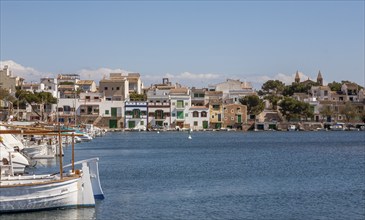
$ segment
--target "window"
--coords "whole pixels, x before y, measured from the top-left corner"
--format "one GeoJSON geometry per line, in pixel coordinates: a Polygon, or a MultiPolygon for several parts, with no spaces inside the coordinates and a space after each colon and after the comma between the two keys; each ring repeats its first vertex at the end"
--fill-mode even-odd
{"type": "Polygon", "coordinates": [[[198,126],[198,121],[194,121],[194,126],[198,126]]]}
{"type": "Polygon", "coordinates": [[[184,119],[184,112],[182,111],[177,111],[177,119],[184,119]]]}
{"type": "Polygon", "coordinates": [[[214,110],[219,110],[220,109],[220,105],[214,105],[212,106],[214,110]]]}
{"type": "Polygon", "coordinates": [[[108,87],[104,87],[104,90],[108,90],[108,87]]]}
{"type": "Polygon", "coordinates": [[[133,118],[140,118],[141,113],[139,109],[134,109],[133,112],[133,118]]]}
{"type": "Polygon", "coordinates": [[[199,117],[199,112],[198,111],[194,111],[193,113],[193,117],[199,117]]]}
{"type": "Polygon", "coordinates": [[[141,121],[140,124],[143,125],[144,125],[144,121],[141,121]]]}
{"type": "Polygon", "coordinates": [[[201,117],[207,117],[207,112],[203,111],[201,113],[201,117]]]}
{"type": "Polygon", "coordinates": [[[120,87],[116,87],[116,90],[120,90],[120,87]]]}
{"type": "Polygon", "coordinates": [[[185,117],[188,117],[188,113],[185,113],[185,117]]]}
{"type": "Polygon", "coordinates": [[[105,110],[105,115],[109,115],[109,110],[105,110]]]}
{"type": "Polygon", "coordinates": [[[183,103],[184,104],[183,100],[178,100],[177,103],[177,108],[183,108],[184,107],[183,103]]]}
{"type": "Polygon", "coordinates": [[[154,115],[155,119],[164,119],[164,112],[161,110],[156,110],[154,115]]]}

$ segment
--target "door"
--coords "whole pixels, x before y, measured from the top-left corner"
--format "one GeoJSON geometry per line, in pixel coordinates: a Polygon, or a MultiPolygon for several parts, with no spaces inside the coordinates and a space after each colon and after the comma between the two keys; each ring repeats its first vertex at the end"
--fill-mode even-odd
{"type": "Polygon", "coordinates": [[[135,121],[128,121],[128,128],[135,128],[135,121]]]}
{"type": "Polygon", "coordinates": [[[203,121],[203,128],[206,129],[208,128],[208,121],[203,121]]]}
{"type": "Polygon", "coordinates": [[[242,115],[238,115],[237,118],[238,123],[242,123],[242,115]]]}
{"type": "Polygon", "coordinates": [[[111,116],[113,117],[117,117],[117,108],[111,108],[111,116]]]}
{"type": "Polygon", "coordinates": [[[109,128],[117,128],[117,120],[115,119],[110,119],[109,122],[109,128]]]}

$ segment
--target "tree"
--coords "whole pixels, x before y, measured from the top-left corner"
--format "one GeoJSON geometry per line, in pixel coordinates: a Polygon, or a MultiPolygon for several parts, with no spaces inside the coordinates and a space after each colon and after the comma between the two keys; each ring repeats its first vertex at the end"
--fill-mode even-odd
{"type": "Polygon", "coordinates": [[[313,116],[313,113],[309,104],[301,101],[299,101],[290,97],[284,97],[284,99],[278,104],[281,108],[280,110],[283,116],[285,116],[288,121],[289,121],[296,118],[296,119],[300,119],[302,117],[308,118],[313,116]]]}
{"type": "Polygon", "coordinates": [[[269,80],[262,85],[262,90],[267,94],[273,94],[277,95],[282,93],[284,91],[285,85],[284,83],[278,80],[269,80]]]}
{"type": "Polygon", "coordinates": [[[350,102],[346,102],[346,103],[342,109],[340,111],[341,114],[344,115],[346,122],[348,123],[352,120],[357,117],[358,113],[357,112],[357,108],[350,102]]]}
{"type": "Polygon", "coordinates": [[[15,97],[12,96],[7,89],[0,88],[0,100],[5,100],[13,102],[16,100],[15,97]]]}
{"type": "Polygon", "coordinates": [[[341,91],[342,83],[337,82],[333,81],[332,83],[328,83],[328,85],[331,90],[331,91],[335,91],[337,92],[341,91]]]}
{"type": "Polygon", "coordinates": [[[147,98],[145,94],[139,94],[135,92],[131,92],[133,93],[130,93],[130,100],[133,101],[146,101],[147,99],[147,98]]]}
{"type": "Polygon", "coordinates": [[[274,94],[269,94],[271,95],[266,95],[264,99],[269,100],[272,105],[273,109],[276,110],[278,105],[278,103],[281,99],[283,97],[279,96],[278,96],[274,94]]]}
{"type": "Polygon", "coordinates": [[[333,114],[334,116],[334,112],[331,106],[329,105],[323,105],[320,109],[319,113],[324,117],[329,118],[327,117],[332,117],[333,114]]]}
{"type": "Polygon", "coordinates": [[[262,100],[256,95],[250,95],[239,99],[240,103],[247,106],[247,110],[248,114],[252,115],[256,115],[255,116],[259,114],[263,111],[265,106],[263,100],[262,100]]]}
{"type": "Polygon", "coordinates": [[[0,100],[4,101],[6,103],[5,106],[2,106],[0,102],[1,111],[2,109],[5,113],[6,111],[6,115],[11,114],[12,114],[12,110],[14,107],[14,102],[16,101],[15,97],[12,96],[7,89],[0,88],[0,100]],[[5,108],[6,104],[8,104],[7,107],[6,106],[5,108]]]}
{"type": "Polygon", "coordinates": [[[19,101],[20,103],[24,102],[28,103],[31,107],[32,111],[36,114],[42,119],[40,120],[44,120],[44,112],[43,110],[45,105],[50,104],[56,104],[58,100],[54,97],[53,97],[51,93],[47,92],[35,92],[33,93],[29,91],[21,90],[17,90],[15,95],[19,101]],[[34,110],[33,105],[35,104],[40,105],[41,109],[40,113],[34,110]]]}
{"type": "Polygon", "coordinates": [[[283,94],[285,96],[291,96],[295,93],[308,93],[310,90],[312,86],[316,86],[320,85],[316,82],[309,82],[307,83],[292,83],[292,85],[288,85],[284,87],[283,94]]]}

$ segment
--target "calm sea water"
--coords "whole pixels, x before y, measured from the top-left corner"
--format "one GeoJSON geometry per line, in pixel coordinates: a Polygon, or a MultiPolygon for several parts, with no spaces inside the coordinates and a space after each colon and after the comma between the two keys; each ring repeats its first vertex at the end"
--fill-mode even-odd
{"type": "MultiPolygon", "coordinates": [[[[97,202],[96,208],[68,209],[6,215],[0,216],[3,219],[211,219],[365,219],[365,132],[193,132],[191,141],[185,132],[156,132],[126,133],[108,133],[108,134],[91,142],[76,145],[76,159],[99,157],[100,178],[106,199],[97,202]]],[[[65,164],[70,162],[70,148],[66,148],[65,164]]],[[[38,163],[38,171],[50,165],[38,163]]]]}

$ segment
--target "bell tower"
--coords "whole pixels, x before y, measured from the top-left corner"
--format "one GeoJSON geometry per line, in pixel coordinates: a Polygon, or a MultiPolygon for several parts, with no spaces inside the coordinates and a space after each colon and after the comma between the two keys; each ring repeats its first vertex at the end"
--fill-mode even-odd
{"type": "Polygon", "coordinates": [[[299,73],[297,70],[295,77],[295,83],[299,83],[300,81],[299,73]]]}
{"type": "Polygon", "coordinates": [[[319,86],[323,86],[323,78],[320,71],[318,73],[317,79],[317,83],[321,85],[319,86]]]}

